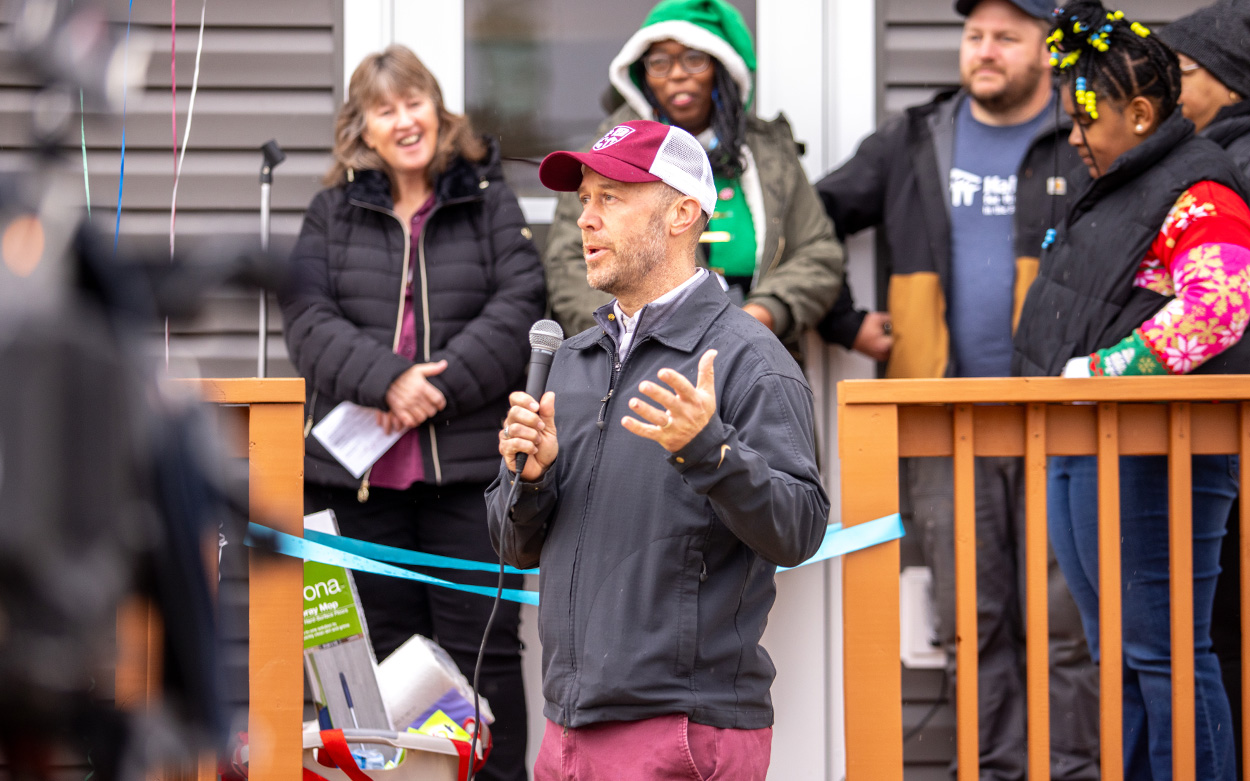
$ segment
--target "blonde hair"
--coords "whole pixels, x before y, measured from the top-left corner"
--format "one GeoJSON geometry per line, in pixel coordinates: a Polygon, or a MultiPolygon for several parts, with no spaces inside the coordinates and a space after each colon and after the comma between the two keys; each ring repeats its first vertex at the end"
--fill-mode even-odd
{"type": "Polygon", "coordinates": [[[475,163],[486,156],[486,145],[473,131],[468,117],[447,111],[437,80],[413,52],[405,46],[393,44],[383,50],[366,56],[356,68],[350,80],[347,99],[336,116],[333,153],[334,162],[324,178],[324,183],[332,186],[347,182],[349,171],[376,169],[390,175],[389,168],[380,156],[366,145],[363,139],[367,111],[389,97],[419,92],[433,102],[438,116],[438,137],[434,156],[427,170],[427,176],[431,184],[450,164],[455,156],[459,156],[475,163]]]}

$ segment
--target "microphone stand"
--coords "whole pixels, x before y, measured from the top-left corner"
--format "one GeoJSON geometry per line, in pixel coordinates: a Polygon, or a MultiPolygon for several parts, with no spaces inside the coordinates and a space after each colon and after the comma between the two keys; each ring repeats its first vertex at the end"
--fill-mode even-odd
{"type": "MultiPolygon", "coordinates": [[[[270,202],[274,168],[285,160],[286,156],[276,140],[271,139],[262,146],[263,161],[260,174],[261,196],[260,218],[261,222],[261,252],[268,252],[270,228],[270,202]]],[[[259,295],[259,315],[258,378],[265,378],[267,374],[268,332],[268,295],[266,290],[262,289],[259,295]]]]}

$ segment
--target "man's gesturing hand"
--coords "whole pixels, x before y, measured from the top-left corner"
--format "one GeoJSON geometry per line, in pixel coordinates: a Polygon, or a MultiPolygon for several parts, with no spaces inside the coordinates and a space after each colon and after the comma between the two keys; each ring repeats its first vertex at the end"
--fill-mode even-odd
{"type": "Polygon", "coordinates": [[[627,416],[622,419],[622,425],[632,433],[656,441],[670,453],[675,453],[690,443],[707,424],[716,410],[715,382],[713,364],[717,351],[713,349],[705,352],[699,360],[696,386],[675,370],[664,368],[658,372],[658,379],[672,388],[671,392],[655,382],[645,381],[639,384],[639,391],[657,403],[660,409],[636,397],[629,400],[629,409],[646,423],[627,416]]]}
{"type": "Polygon", "coordinates": [[[526,481],[537,481],[558,456],[558,444],[554,413],[555,397],[553,392],[544,393],[540,404],[525,392],[514,392],[508,397],[511,405],[499,436],[499,451],[504,458],[509,471],[516,472],[515,458],[518,453],[528,454],[521,478],[526,481]]]}

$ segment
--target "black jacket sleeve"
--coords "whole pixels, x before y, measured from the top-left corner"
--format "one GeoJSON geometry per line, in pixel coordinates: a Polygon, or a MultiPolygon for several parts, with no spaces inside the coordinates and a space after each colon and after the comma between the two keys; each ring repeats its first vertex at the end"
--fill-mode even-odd
{"type": "Polygon", "coordinates": [[[385,397],[389,384],[412,364],[346,317],[334,295],[330,279],[328,245],[333,202],[342,192],[327,189],[314,198],[307,211],[291,259],[293,281],[278,297],[283,316],[285,336],[290,356],[296,368],[315,390],[330,397],[377,409],[388,409],[385,397]]]}
{"type": "Polygon", "coordinates": [[[554,511],[557,498],[557,469],[555,465],[548,469],[537,482],[521,482],[515,506],[510,512],[507,501],[517,475],[509,471],[501,458],[500,474],[485,492],[488,529],[494,549],[504,562],[515,567],[525,569],[539,566],[542,548],[545,541],[549,520],[554,511]]]}
{"type": "Polygon", "coordinates": [[[763,558],[780,566],[796,566],[817,553],[829,520],[830,502],[824,489],[815,456],[813,398],[810,390],[802,380],[768,371],[743,384],[739,393],[717,412],[692,441],[668,459],[694,491],[708,498],[717,516],[734,535],[763,558]]]}
{"type": "Polygon", "coordinates": [[[851,158],[819,181],[815,186],[833,223],[839,239],[880,224],[884,218],[889,168],[894,157],[904,153],[904,117],[898,117],[864,140],[851,158]]]}
{"type": "Polygon", "coordinates": [[[817,331],[826,342],[840,345],[849,350],[852,349],[859,330],[867,314],[866,310],[856,309],[848,282],[844,279],[838,298],[831,309],[817,326],[817,331]]]}
{"type": "MultiPolygon", "coordinates": [[[[879,226],[884,219],[889,167],[894,156],[903,153],[905,127],[904,118],[893,119],[862,142],[852,158],[817,182],[816,188],[841,240],[864,229],[879,226]]],[[[848,281],[844,278],[839,298],[817,327],[818,332],[826,342],[835,343],[850,349],[868,311],[855,307],[848,281]]]]}
{"type": "Polygon", "coordinates": [[[440,349],[432,352],[431,361],[448,360],[447,370],[429,379],[445,396],[447,405],[433,420],[466,414],[498,400],[518,387],[529,355],[528,334],[531,325],[543,316],[545,306],[544,277],[540,259],[515,196],[502,181],[491,181],[483,207],[485,224],[489,237],[487,244],[494,256],[487,259],[494,285],[492,294],[480,312],[440,349]]]}

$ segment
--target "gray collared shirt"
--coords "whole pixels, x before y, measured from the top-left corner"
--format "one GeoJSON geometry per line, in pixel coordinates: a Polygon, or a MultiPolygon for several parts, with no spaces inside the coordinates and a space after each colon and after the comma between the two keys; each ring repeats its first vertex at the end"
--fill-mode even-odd
{"type": "Polygon", "coordinates": [[[636,335],[643,332],[642,325],[645,319],[646,330],[653,330],[665,321],[689,296],[709,271],[699,266],[688,279],[673,289],[645,305],[632,317],[626,316],[615,299],[595,312],[595,318],[617,345],[618,361],[624,361],[634,341],[636,335]]]}

